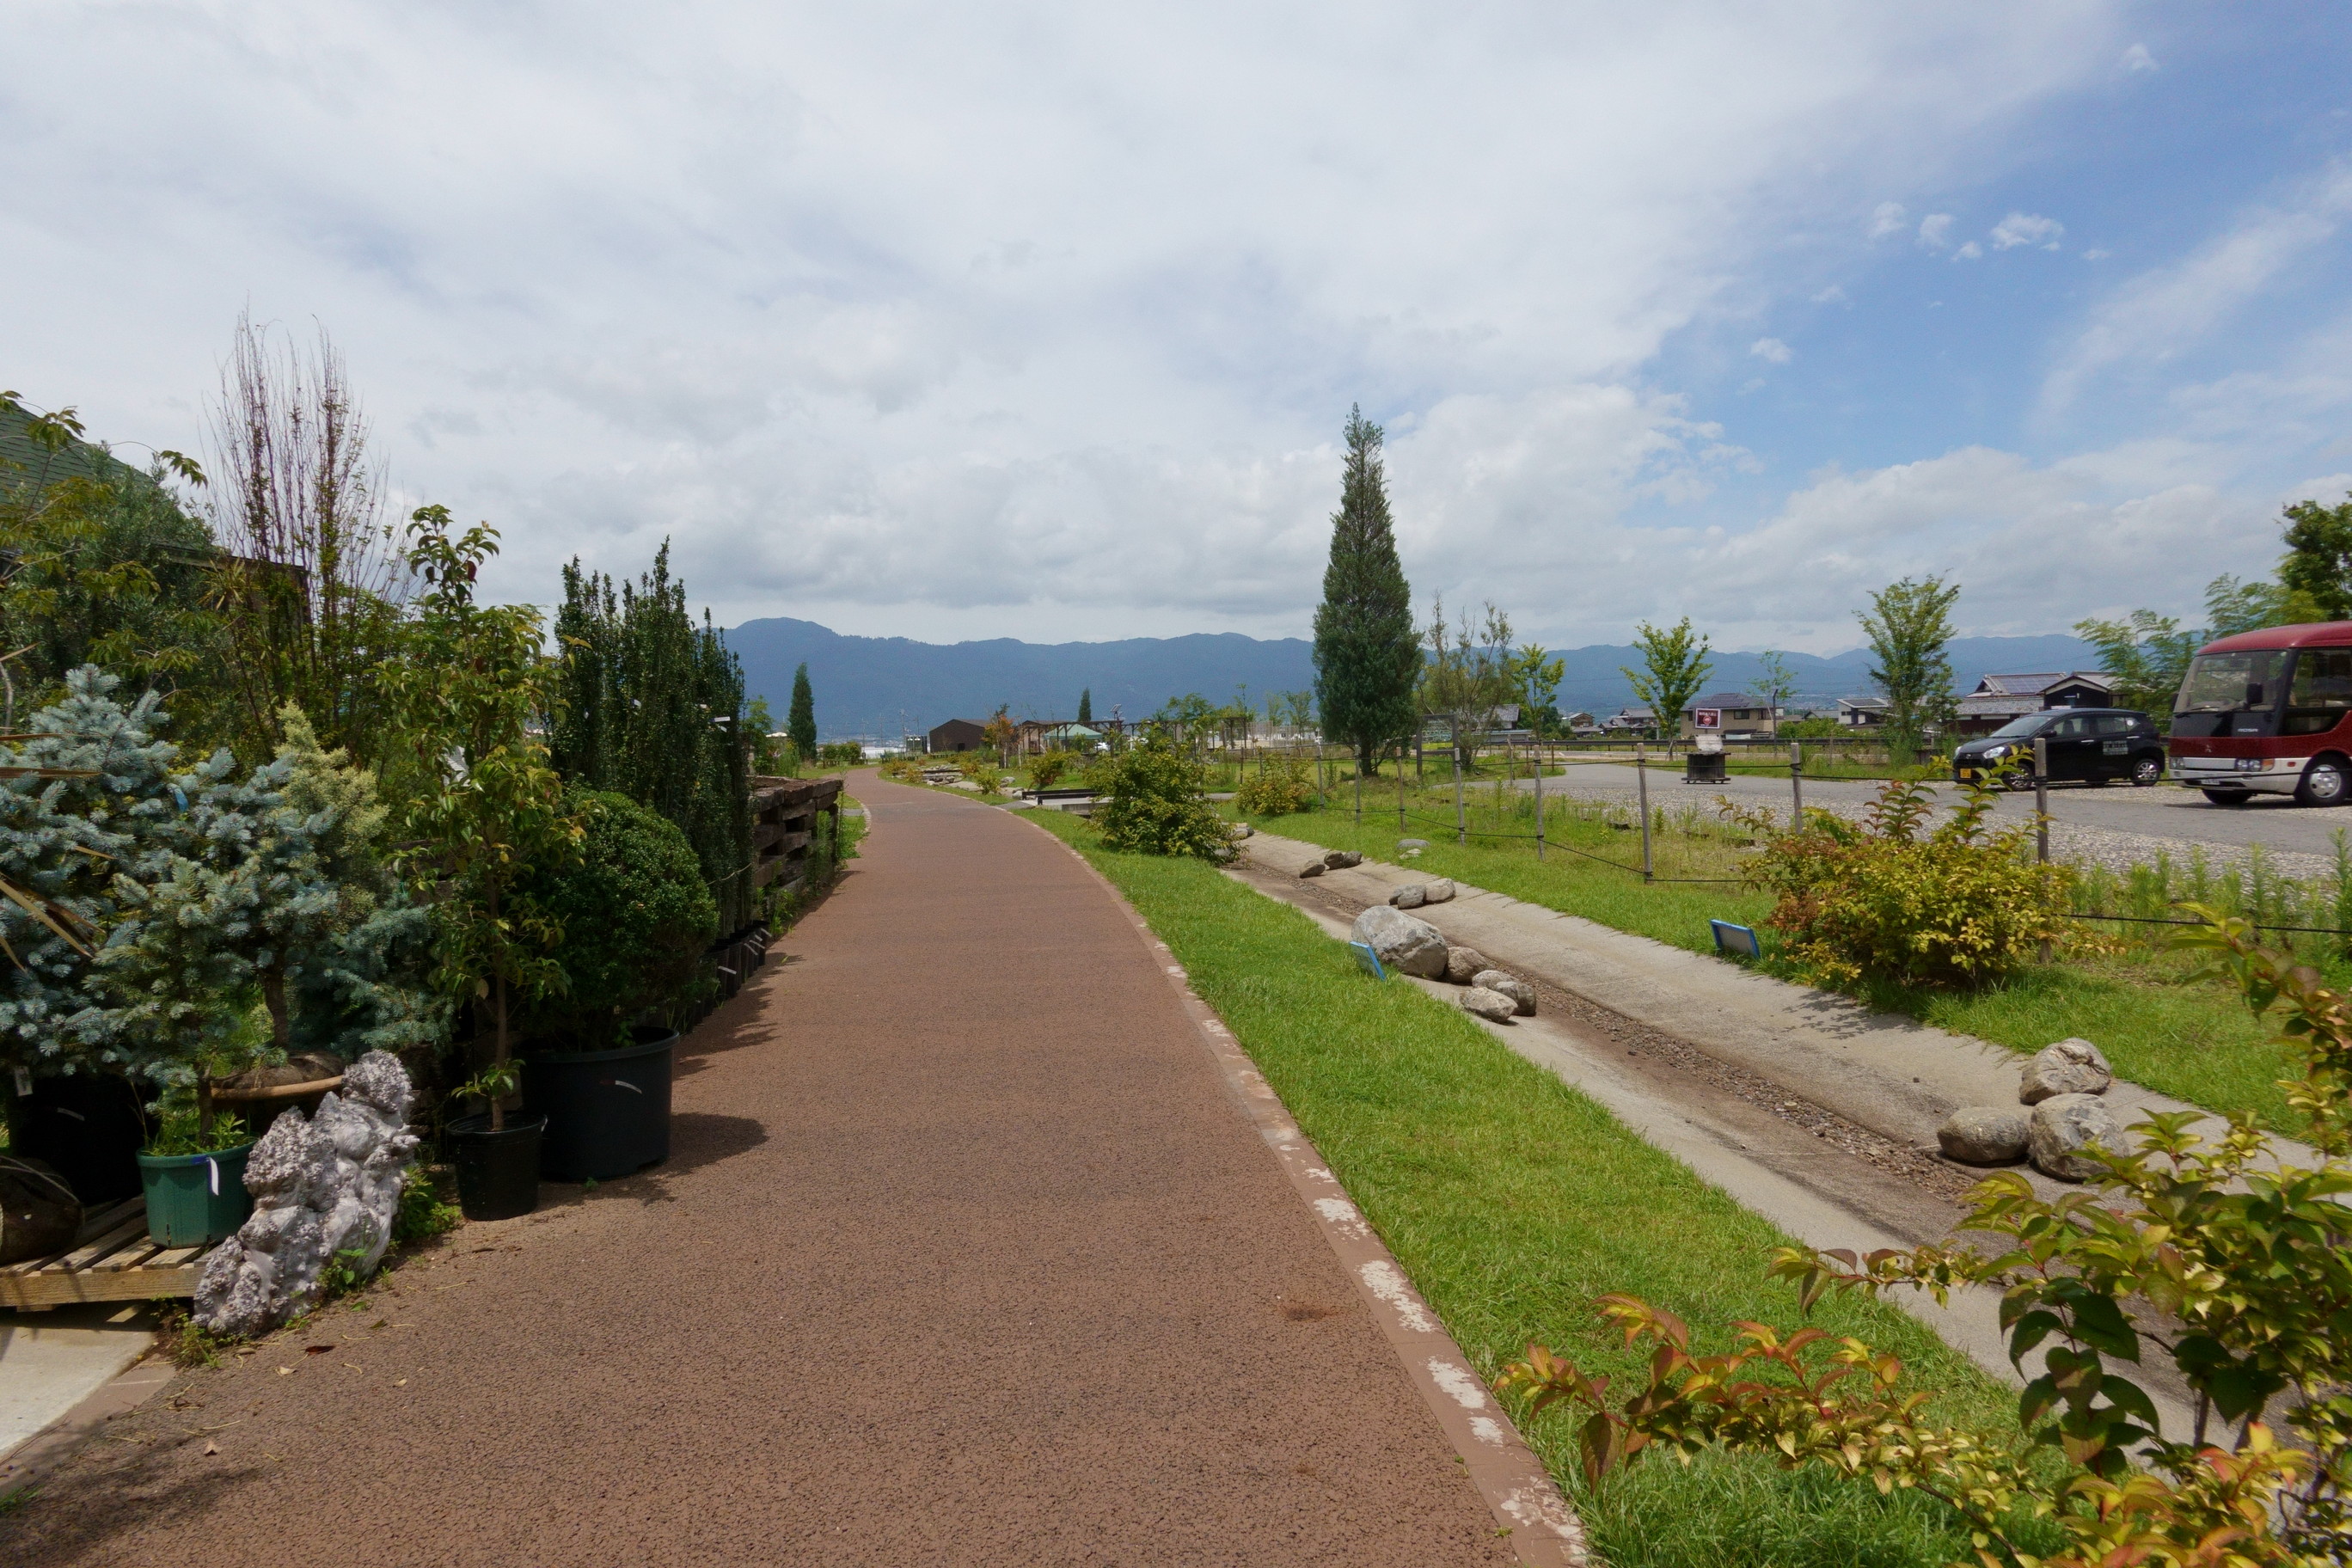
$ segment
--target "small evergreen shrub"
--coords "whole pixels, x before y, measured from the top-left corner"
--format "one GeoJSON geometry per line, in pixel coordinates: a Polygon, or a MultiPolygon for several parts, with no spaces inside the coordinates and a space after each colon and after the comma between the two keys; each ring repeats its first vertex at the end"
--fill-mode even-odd
{"type": "Polygon", "coordinates": [[[1105,797],[1094,816],[1108,847],[1162,855],[1191,855],[1219,861],[1233,854],[1226,826],[1205,799],[1206,769],[1156,732],[1143,742],[1105,761],[1089,780],[1105,797]]]}
{"type": "Polygon", "coordinates": [[[530,1035],[545,1044],[591,1051],[626,1043],[625,1030],[643,1014],[669,1001],[692,982],[700,955],[719,931],[719,912],[686,835],[661,814],[622,795],[575,789],[567,792],[566,805],[583,828],[577,858],[567,868],[533,876],[530,893],[563,931],[553,954],[565,984],[531,1005],[525,1026],[530,1035]]]}
{"type": "Polygon", "coordinates": [[[1270,759],[1262,773],[1244,778],[1236,794],[1235,805],[1242,813],[1255,816],[1272,816],[1306,810],[1314,797],[1313,784],[1303,763],[1293,758],[1270,759]]]}
{"type": "Polygon", "coordinates": [[[1038,789],[1052,788],[1076,767],[1081,764],[1082,759],[1074,752],[1057,749],[1045,753],[1032,760],[1028,767],[1032,786],[1038,789]]]}
{"type": "MultiPolygon", "coordinates": [[[[1867,977],[1914,985],[1957,986],[1994,983],[2021,965],[2039,941],[2059,939],[2071,902],[2071,868],[2032,859],[2030,821],[1995,831],[1987,823],[1995,797],[1989,789],[1970,788],[1949,821],[1923,833],[1932,797],[1920,783],[1889,783],[1860,824],[1816,811],[1789,831],[1768,837],[1749,879],[1779,896],[1768,924],[1790,939],[1786,952],[1811,976],[1844,985],[1867,977]]],[[[1760,827],[1763,820],[1736,812],[1734,816],[1760,827]]]]}

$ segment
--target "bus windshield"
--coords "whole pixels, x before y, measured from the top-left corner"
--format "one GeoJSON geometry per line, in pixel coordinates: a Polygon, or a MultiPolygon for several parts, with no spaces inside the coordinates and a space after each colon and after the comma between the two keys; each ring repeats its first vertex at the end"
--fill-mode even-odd
{"type": "Polygon", "coordinates": [[[2211,712],[2265,708],[2275,702],[2280,694],[2281,679],[2287,655],[2280,650],[2251,651],[2200,655],[2193,658],[2176,700],[2175,713],[2211,712]]]}

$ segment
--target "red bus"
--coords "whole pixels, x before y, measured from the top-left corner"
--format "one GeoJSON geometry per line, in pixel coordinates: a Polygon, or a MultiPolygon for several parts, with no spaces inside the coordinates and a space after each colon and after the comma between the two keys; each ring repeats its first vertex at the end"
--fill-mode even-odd
{"type": "Polygon", "coordinates": [[[2256,794],[2290,795],[2306,805],[2338,805],[2352,797],[2352,621],[2269,627],[2216,640],[2195,655],[2176,700],[2168,746],[2172,774],[2180,784],[2199,787],[2214,805],[2243,805],[2256,794]]]}

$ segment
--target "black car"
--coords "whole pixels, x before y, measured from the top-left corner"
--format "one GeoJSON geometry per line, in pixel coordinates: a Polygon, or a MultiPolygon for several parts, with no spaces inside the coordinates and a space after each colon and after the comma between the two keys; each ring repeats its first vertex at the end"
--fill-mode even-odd
{"type": "Polygon", "coordinates": [[[2046,710],[2016,718],[1990,734],[1968,741],[1955,750],[1954,774],[1959,782],[1986,776],[2019,758],[2003,776],[2010,788],[2022,790],[2034,787],[2033,751],[2036,738],[2047,740],[2048,781],[2102,783],[2126,779],[2137,785],[2154,785],[2163,779],[2166,765],[2164,742],[2148,715],[2136,710],[2074,708],[2046,710]]]}

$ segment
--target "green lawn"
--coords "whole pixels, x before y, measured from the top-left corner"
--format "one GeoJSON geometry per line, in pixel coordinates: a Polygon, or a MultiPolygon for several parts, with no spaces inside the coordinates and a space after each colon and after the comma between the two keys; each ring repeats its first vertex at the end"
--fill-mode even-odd
{"type": "MultiPolygon", "coordinates": [[[[2140,948],[2118,954],[2088,954],[2027,969],[2005,984],[1966,993],[1865,987],[1864,997],[1876,1006],[2029,1054],[2068,1036],[2092,1039],[2127,1079],[2224,1113],[2251,1108],[2264,1126],[2292,1134],[2305,1127],[2278,1084],[2294,1066],[2295,1054],[2221,982],[2189,980],[2193,966],[2174,955],[2140,948]]],[[[1408,835],[1431,841],[1413,865],[1444,876],[1692,951],[1711,953],[1710,917],[1759,926],[1772,906],[1769,897],[1736,884],[1681,886],[1639,879],[1639,833],[1553,814],[1548,822],[1549,853],[1540,864],[1527,839],[1476,837],[1479,829],[1531,835],[1532,816],[1507,802],[1499,813],[1489,799],[1470,806],[1473,837],[1465,847],[1454,843],[1451,797],[1409,803],[1408,835]],[[1602,866],[1570,850],[1608,858],[1602,866]]],[[[1736,840],[1685,803],[1665,810],[1664,829],[1654,835],[1654,865],[1660,877],[1737,877],[1742,864],[1736,840]]],[[[1345,806],[1259,820],[1266,831],[1395,861],[1399,835],[1392,784],[1379,813],[1369,792],[1362,828],[1345,806]]],[[[1766,970],[1795,977],[1769,955],[1769,932],[1766,970]]]]}
{"type": "MultiPolygon", "coordinates": [[[[1734,1319],[1797,1320],[1794,1292],[1762,1277],[1771,1248],[1788,1239],[1622,1126],[1594,1101],[1519,1058],[1461,1013],[1404,984],[1372,982],[1301,912],[1261,897],[1202,862],[1105,852],[1083,818],[1033,811],[1029,818],[1076,846],[1138,908],[1216,1009],[1475,1364],[1490,1374],[1536,1340],[1622,1382],[1642,1365],[1596,1319],[1594,1297],[1625,1289],[1670,1307],[1692,1324],[1701,1348],[1727,1347],[1734,1319]]],[[[1740,1459],[1643,1463],[1593,1495],[1576,1473],[1573,1416],[1560,1412],[1530,1423],[1528,1436],[1582,1511],[1598,1554],[1615,1568],[1865,1568],[1942,1564],[1971,1555],[1936,1504],[1740,1459]]],[[[1883,1303],[1832,1299],[1816,1310],[1821,1326],[1895,1350],[1954,1416],[2013,1433],[2009,1395],[1914,1320],[1883,1303]]]]}

